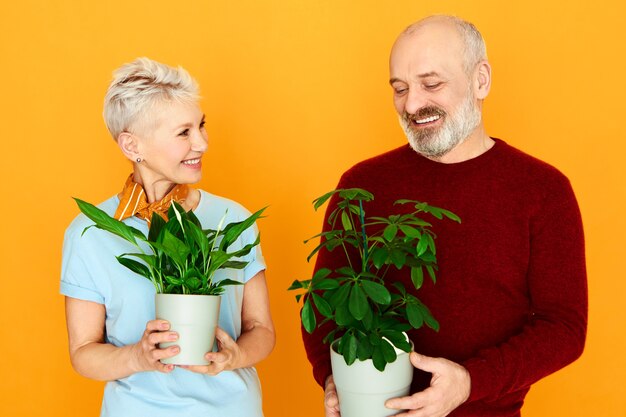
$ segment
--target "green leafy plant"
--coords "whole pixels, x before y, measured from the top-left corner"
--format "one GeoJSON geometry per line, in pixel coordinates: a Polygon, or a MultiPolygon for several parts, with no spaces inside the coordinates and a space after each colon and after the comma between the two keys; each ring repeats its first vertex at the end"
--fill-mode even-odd
{"type": "Polygon", "coordinates": [[[337,203],[327,218],[331,229],[308,239],[320,238],[320,242],[307,257],[308,262],[322,247],[329,251],[342,250],[345,254],[346,265],[332,271],[326,268],[319,269],[311,279],[294,281],[288,289],[303,291],[295,297],[298,302],[303,301],[301,316],[303,326],[309,334],[329,321],[334,323],[333,329],[323,339],[325,343],[336,341],[335,350],[343,356],[348,366],[356,360],[372,359],[375,367],[381,371],[397,357],[394,347],[409,353],[411,346],[404,333],[412,329],[421,328],[424,324],[438,332],[439,324],[428,309],[412,292],[422,286],[426,275],[435,283],[437,267],[435,240],[436,236],[430,223],[417,216],[422,212],[440,219],[447,218],[460,223],[460,218],[450,211],[413,200],[397,200],[394,205],[412,205],[412,211],[405,214],[395,214],[388,217],[365,217],[364,203],[375,199],[372,194],[363,189],[351,188],[334,190],[314,200],[315,211],[336,193],[337,203]],[[399,269],[409,268],[413,289],[408,289],[400,282],[386,283],[385,276],[391,267],[399,269]],[[316,311],[323,320],[317,325],[316,311]]]}
{"type": "Polygon", "coordinates": [[[244,220],[224,225],[226,212],[216,229],[203,229],[198,218],[191,211],[187,212],[178,204],[174,202],[168,210],[168,221],[154,212],[147,237],[139,230],[111,217],[107,213],[91,204],[75,198],[81,212],[96,224],[84,229],[83,234],[91,227],[102,229],[122,238],[136,247],[138,252],[122,254],[116,257],[120,263],[132,271],[150,280],[155,287],[157,293],[176,294],[219,295],[223,293],[226,285],[240,285],[240,282],[228,279],[217,281],[212,280],[216,271],[223,268],[242,269],[249,263],[238,258],[248,254],[261,241],[258,234],[254,242],[248,244],[237,250],[229,252],[231,246],[245,230],[252,226],[266,208],[261,209],[244,220]]]}

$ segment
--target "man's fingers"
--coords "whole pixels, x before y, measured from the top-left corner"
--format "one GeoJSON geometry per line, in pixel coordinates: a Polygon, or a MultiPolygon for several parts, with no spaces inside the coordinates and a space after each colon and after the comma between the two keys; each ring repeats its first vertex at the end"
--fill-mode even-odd
{"type": "Polygon", "coordinates": [[[414,410],[419,408],[424,405],[423,402],[423,396],[421,393],[417,393],[410,396],[393,398],[385,402],[385,407],[392,409],[401,410],[405,409],[414,410]]]}
{"type": "Polygon", "coordinates": [[[338,402],[338,397],[335,390],[331,391],[327,391],[325,395],[325,403],[327,407],[334,408],[338,406],[339,400],[338,402]]]}
{"type": "Polygon", "coordinates": [[[411,352],[410,357],[411,362],[414,367],[430,373],[438,373],[441,369],[441,364],[440,359],[434,358],[419,354],[415,352],[411,352]]]}

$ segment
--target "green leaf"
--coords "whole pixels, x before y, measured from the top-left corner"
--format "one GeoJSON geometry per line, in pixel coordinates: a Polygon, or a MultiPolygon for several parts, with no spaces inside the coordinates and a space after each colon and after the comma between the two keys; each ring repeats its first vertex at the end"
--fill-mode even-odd
{"type": "Polygon", "coordinates": [[[397,357],[397,355],[393,347],[388,341],[383,339],[380,345],[380,349],[383,355],[383,357],[386,363],[391,363],[395,361],[397,357]]]}
{"type": "Polygon", "coordinates": [[[345,303],[348,298],[350,292],[351,286],[349,285],[341,285],[335,293],[334,292],[328,301],[331,305],[337,308],[345,303]]]}
{"type": "Polygon", "coordinates": [[[346,362],[349,366],[355,362],[357,355],[357,341],[355,337],[350,333],[346,333],[342,339],[342,345],[344,345],[343,351],[343,355],[346,362]]]}
{"type": "Polygon", "coordinates": [[[455,221],[460,224],[461,222],[461,218],[454,213],[448,210],[444,209],[440,209],[443,215],[452,220],[455,221]]]}
{"type": "Polygon", "coordinates": [[[391,300],[391,296],[389,292],[384,285],[371,281],[361,280],[361,284],[366,294],[375,302],[379,304],[388,305],[391,300]]]}
{"type": "Polygon", "coordinates": [[[346,266],[347,267],[341,267],[336,270],[337,273],[341,275],[346,277],[355,278],[357,275],[355,271],[350,267],[346,266]]]}
{"type": "Polygon", "coordinates": [[[410,351],[411,347],[410,343],[406,340],[405,336],[402,332],[393,330],[386,330],[381,332],[381,335],[387,339],[396,347],[406,352],[410,351]]]}
{"type": "Polygon", "coordinates": [[[411,279],[415,289],[420,289],[423,284],[423,271],[421,267],[422,266],[419,266],[411,268],[411,279]]]}
{"type": "Polygon", "coordinates": [[[373,200],[374,198],[373,194],[363,189],[357,188],[350,188],[348,189],[338,189],[339,195],[342,198],[346,200],[369,201],[373,200]]]}
{"type": "Polygon", "coordinates": [[[210,249],[210,244],[209,240],[203,230],[192,222],[190,221],[186,221],[186,230],[200,250],[200,251],[205,261],[208,257],[210,249]]]}
{"type": "Polygon", "coordinates": [[[374,347],[373,349],[372,356],[372,360],[375,368],[380,371],[383,372],[385,368],[387,363],[385,360],[382,350],[379,343],[379,345],[374,347]]]}
{"type": "Polygon", "coordinates": [[[423,236],[419,241],[416,248],[416,253],[418,257],[422,256],[426,251],[428,248],[428,240],[424,238],[427,235],[423,235],[423,236]]]}
{"type": "Polygon", "coordinates": [[[407,319],[413,328],[417,329],[422,327],[424,320],[422,314],[420,310],[416,305],[412,303],[408,303],[406,306],[407,319]]]}
{"type": "Polygon", "coordinates": [[[330,275],[331,271],[330,269],[326,268],[321,268],[316,271],[315,272],[313,276],[313,280],[323,279],[330,275]]]}
{"type": "Polygon", "coordinates": [[[148,240],[142,232],[125,224],[122,222],[113,218],[102,210],[91,204],[76,198],[74,198],[81,212],[95,223],[95,227],[112,233],[120,237],[136,246],[138,246],[136,238],[145,241],[148,240]]]}
{"type": "Polygon", "coordinates": [[[227,286],[231,286],[244,285],[244,283],[242,282],[226,278],[216,282],[215,285],[221,287],[227,286]]]}
{"type": "Polygon", "coordinates": [[[407,295],[406,294],[406,290],[404,286],[401,282],[397,281],[396,281],[391,284],[399,291],[399,293],[403,296],[407,295]]]}
{"type": "Polygon", "coordinates": [[[302,282],[303,281],[295,280],[294,280],[291,285],[287,290],[294,290],[303,288],[304,286],[302,282]]]}
{"type": "Polygon", "coordinates": [[[436,283],[436,278],[433,266],[429,265],[425,265],[427,271],[433,283],[436,283]]]}
{"type": "Polygon", "coordinates": [[[421,232],[417,229],[413,227],[405,225],[399,225],[400,230],[407,236],[411,238],[415,238],[420,239],[421,237],[421,232]]]}
{"type": "Polygon", "coordinates": [[[181,268],[185,266],[186,257],[189,255],[190,251],[186,244],[181,240],[172,234],[169,230],[165,229],[163,237],[163,241],[161,245],[162,250],[181,268]]]}
{"type": "Polygon", "coordinates": [[[386,248],[385,248],[379,247],[381,248],[377,248],[372,252],[371,256],[372,262],[377,269],[379,269],[384,265],[387,260],[389,253],[386,248]]]}
{"type": "Polygon", "coordinates": [[[301,311],[301,318],[303,326],[308,333],[311,334],[315,328],[316,324],[316,320],[314,312],[310,302],[310,298],[307,298],[304,303],[303,307],[301,311]]]}
{"type": "Polygon", "coordinates": [[[143,264],[137,261],[124,257],[124,254],[116,257],[119,263],[134,272],[146,278],[151,279],[152,277],[149,268],[143,264]]]}
{"type": "Polygon", "coordinates": [[[369,307],[365,293],[362,289],[358,284],[354,284],[350,292],[349,303],[349,310],[353,317],[357,320],[361,320],[366,315],[366,311],[369,307]]]}
{"type": "Polygon", "coordinates": [[[249,262],[243,261],[226,261],[222,266],[223,269],[243,269],[247,266],[249,262]]]}
{"type": "Polygon", "coordinates": [[[126,257],[131,256],[142,260],[152,269],[157,269],[156,266],[156,257],[155,255],[151,255],[140,253],[125,253],[119,256],[126,257]]]}
{"type": "Polygon", "coordinates": [[[335,289],[339,287],[339,283],[337,280],[331,279],[326,279],[322,280],[314,281],[314,283],[312,287],[314,290],[330,290],[335,289]]]}
{"type": "Polygon", "coordinates": [[[400,250],[394,249],[393,249],[390,254],[392,262],[397,269],[400,269],[405,265],[406,261],[406,253],[400,250]]]}
{"type": "Polygon", "coordinates": [[[331,307],[328,303],[327,301],[317,294],[316,293],[312,293],[312,297],[315,305],[317,309],[324,317],[328,317],[328,318],[332,317],[332,311],[331,307]]]}
{"type": "Polygon", "coordinates": [[[156,212],[154,212],[151,219],[148,237],[148,240],[152,241],[156,241],[160,233],[164,226],[165,226],[166,222],[161,215],[156,212]]]}
{"type": "Polygon", "coordinates": [[[356,353],[359,360],[363,361],[371,358],[373,347],[369,342],[368,337],[364,337],[358,340],[357,351],[356,353]]]}
{"type": "Polygon", "coordinates": [[[337,190],[333,190],[313,200],[314,208],[314,210],[316,210],[320,207],[331,197],[336,193],[337,193],[337,190]]]}
{"type": "Polygon", "coordinates": [[[335,321],[338,326],[345,326],[353,322],[353,318],[349,311],[348,307],[345,305],[338,305],[335,310],[335,321]]]}
{"type": "Polygon", "coordinates": [[[222,232],[222,240],[220,243],[220,249],[225,251],[230,245],[236,241],[243,232],[253,225],[256,221],[260,217],[267,207],[264,207],[251,215],[243,221],[234,223],[230,223],[226,226],[222,232]]]}
{"type": "Polygon", "coordinates": [[[353,228],[348,214],[344,210],[341,214],[341,219],[343,227],[346,231],[352,230],[353,228]]]}
{"type": "Polygon", "coordinates": [[[428,244],[428,246],[433,254],[436,254],[436,249],[435,244],[433,238],[430,234],[426,233],[423,237],[424,238],[427,240],[428,244]]]}
{"type": "Polygon", "coordinates": [[[398,226],[394,224],[391,224],[384,228],[383,236],[386,240],[390,242],[394,239],[396,235],[398,230],[398,226]]]}

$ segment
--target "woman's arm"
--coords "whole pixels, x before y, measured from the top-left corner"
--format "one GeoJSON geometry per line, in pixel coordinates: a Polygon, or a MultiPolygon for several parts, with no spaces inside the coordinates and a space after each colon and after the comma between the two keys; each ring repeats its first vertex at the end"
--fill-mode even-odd
{"type": "Polygon", "coordinates": [[[244,285],[244,289],[242,313],[242,332],[236,343],[226,332],[219,328],[215,331],[218,342],[219,352],[208,352],[204,357],[212,363],[207,366],[181,366],[192,371],[214,375],[224,370],[230,370],[252,366],[269,356],[275,344],[275,332],[269,306],[269,298],[264,271],[260,271],[244,285]]]}
{"type": "Polygon", "coordinates": [[[148,322],[141,340],[136,344],[121,347],[117,347],[104,341],[105,316],[105,307],[101,304],[69,297],[65,297],[70,359],[73,367],[80,374],[91,379],[102,380],[113,380],[123,378],[137,372],[156,370],[163,372],[169,372],[173,369],[173,365],[164,365],[158,360],[178,354],[178,346],[172,346],[166,349],[159,349],[157,345],[161,342],[176,340],[178,335],[174,332],[169,332],[169,323],[162,320],[153,320],[148,322]]]}

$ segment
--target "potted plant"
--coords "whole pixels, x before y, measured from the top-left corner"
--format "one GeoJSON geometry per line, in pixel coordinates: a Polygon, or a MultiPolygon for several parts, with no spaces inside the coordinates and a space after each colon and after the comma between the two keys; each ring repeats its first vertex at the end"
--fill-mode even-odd
{"type": "Polygon", "coordinates": [[[182,365],[206,365],[205,354],[213,349],[216,328],[219,316],[220,296],[228,285],[240,285],[240,282],[228,279],[214,280],[215,271],[226,268],[242,269],[249,263],[238,259],[249,253],[260,241],[258,234],[255,241],[235,250],[228,251],[245,230],[252,226],[265,209],[261,209],[244,220],[224,225],[227,212],[221,219],[216,229],[203,229],[199,220],[191,211],[187,212],[174,201],[169,209],[167,221],[157,213],[153,214],[147,236],[141,231],[113,218],[101,209],[79,199],[75,199],[81,212],[95,223],[83,230],[83,234],[91,227],[102,229],[122,238],[137,248],[136,252],[119,254],[116,258],[123,265],[132,271],[150,280],[155,288],[156,317],[170,322],[171,329],[179,333],[178,341],[159,344],[162,348],[175,344],[179,345],[180,353],[161,362],[182,365]]]}
{"type": "Polygon", "coordinates": [[[310,333],[330,321],[333,329],[323,338],[324,343],[330,343],[331,365],[340,403],[342,417],[360,417],[389,415],[393,412],[383,406],[387,399],[408,394],[413,373],[408,354],[412,348],[406,332],[425,325],[437,331],[440,326],[429,310],[414,294],[422,285],[426,275],[435,283],[437,267],[435,236],[430,223],[417,216],[422,212],[438,219],[448,218],[460,223],[460,218],[450,211],[413,200],[397,200],[395,204],[412,208],[388,217],[365,217],[364,204],[375,197],[364,189],[352,188],[334,190],[314,200],[315,211],[336,194],[336,204],[328,216],[330,229],[311,238],[321,238],[319,243],[308,256],[308,261],[321,249],[343,251],[346,264],[334,271],[324,268],[317,270],[311,279],[294,281],[288,290],[301,290],[296,299],[303,302],[301,317],[303,328],[310,333]],[[385,282],[385,274],[392,267],[409,269],[413,288],[408,289],[400,282],[385,282]]]}

